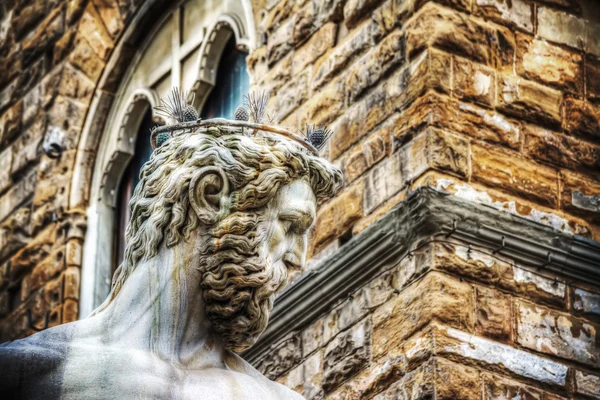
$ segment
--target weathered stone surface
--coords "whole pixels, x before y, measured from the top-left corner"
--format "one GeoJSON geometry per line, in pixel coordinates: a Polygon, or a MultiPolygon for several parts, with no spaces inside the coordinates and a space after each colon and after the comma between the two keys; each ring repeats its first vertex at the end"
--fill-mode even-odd
{"type": "Polygon", "coordinates": [[[505,67],[512,66],[515,49],[514,36],[508,29],[497,26],[493,26],[476,21],[467,15],[444,8],[428,2],[419,12],[418,17],[413,17],[407,24],[405,28],[407,33],[406,42],[408,58],[412,58],[424,49],[432,46],[500,69],[505,67]]]}
{"type": "Polygon", "coordinates": [[[561,197],[561,204],[563,209],[574,214],[583,216],[594,221],[600,221],[600,184],[596,181],[587,178],[568,171],[562,171],[563,183],[561,197]]]}
{"type": "Polygon", "coordinates": [[[302,393],[305,398],[312,399],[323,398],[323,391],[322,387],[324,363],[324,354],[325,350],[321,349],[305,360],[303,364],[304,368],[304,383],[302,393]]]}
{"type": "Polygon", "coordinates": [[[283,24],[269,36],[267,44],[267,57],[269,66],[273,65],[291,50],[293,37],[294,23],[292,19],[283,24]]]}
{"type": "Polygon", "coordinates": [[[405,183],[403,176],[401,164],[402,154],[397,152],[381,164],[372,170],[367,176],[365,180],[365,190],[364,207],[367,214],[372,212],[376,208],[389,198],[398,192],[404,187],[405,183]]]}
{"type": "Polygon", "coordinates": [[[354,27],[357,23],[362,18],[375,8],[382,0],[349,0],[345,2],[343,10],[344,18],[344,22],[348,28],[354,27]]]}
{"type": "Polygon", "coordinates": [[[10,174],[11,166],[13,157],[13,153],[12,148],[8,148],[0,153],[0,171],[4,171],[0,176],[0,193],[4,192],[5,190],[9,188],[12,183],[12,180],[10,174]]]}
{"type": "Polygon", "coordinates": [[[323,89],[317,94],[307,101],[302,108],[302,116],[301,125],[303,126],[305,122],[309,122],[316,124],[328,124],[341,114],[344,103],[344,84],[343,80],[339,80],[333,82],[323,89]]]}
{"type": "Polygon", "coordinates": [[[575,371],[575,389],[578,394],[586,395],[591,397],[595,399],[600,399],[600,376],[595,375],[580,371],[575,371]]]}
{"type": "Polygon", "coordinates": [[[435,398],[449,400],[457,399],[472,400],[481,400],[481,390],[482,382],[480,373],[477,369],[462,365],[439,358],[436,358],[435,389],[435,398]]]}
{"type": "Polygon", "coordinates": [[[524,130],[525,136],[524,151],[531,157],[535,159],[571,169],[587,168],[594,170],[600,168],[600,146],[557,132],[550,131],[536,126],[527,124],[524,130]]]}
{"type": "Polygon", "coordinates": [[[504,112],[510,115],[537,123],[542,122],[551,126],[560,126],[561,118],[561,112],[562,96],[559,91],[542,86],[536,83],[505,75],[498,77],[497,107],[504,112]]]}
{"type": "Polygon", "coordinates": [[[529,32],[533,32],[533,5],[522,0],[476,0],[475,5],[475,14],[495,21],[502,24],[520,29],[529,32]]]}
{"type": "Polygon", "coordinates": [[[538,31],[538,35],[545,39],[555,42],[568,45],[575,48],[584,48],[586,36],[586,26],[585,21],[569,13],[545,7],[537,7],[538,31]]]}
{"type": "Polygon", "coordinates": [[[484,374],[484,387],[483,400],[508,399],[533,400],[544,400],[543,393],[539,390],[523,384],[519,382],[503,378],[496,375],[488,374],[484,374]]]}
{"type": "Polygon", "coordinates": [[[17,38],[21,38],[23,36],[38,22],[45,16],[45,2],[33,0],[26,0],[19,5],[19,12],[14,14],[12,20],[12,28],[17,38]]]}
{"type": "Polygon", "coordinates": [[[490,338],[505,342],[509,341],[511,337],[511,297],[495,290],[483,287],[476,287],[475,293],[476,311],[476,320],[475,325],[477,333],[490,338]]]}
{"type": "Polygon", "coordinates": [[[586,93],[588,98],[596,100],[600,99],[600,60],[598,57],[591,55],[587,55],[585,59],[585,73],[586,93]]]}
{"type": "Polygon", "coordinates": [[[388,155],[391,150],[391,126],[386,126],[371,135],[362,143],[356,146],[346,157],[344,163],[344,179],[349,183],[353,181],[378,162],[388,155]]]}
{"type": "Polygon", "coordinates": [[[298,364],[302,358],[302,341],[300,336],[294,335],[279,343],[276,347],[270,349],[265,356],[258,363],[256,367],[263,374],[270,379],[274,379],[282,375],[298,364]]]}
{"type": "Polygon", "coordinates": [[[97,81],[101,74],[104,66],[104,62],[98,56],[94,51],[84,36],[78,36],[74,44],[74,48],[70,54],[69,59],[70,63],[81,70],[83,73],[93,81],[97,81]]]}
{"type": "Polygon", "coordinates": [[[48,48],[52,46],[57,39],[63,34],[64,28],[64,17],[61,9],[57,8],[50,13],[37,27],[34,33],[23,41],[22,47],[23,55],[23,63],[26,65],[32,62],[37,57],[44,53],[48,48]]]}
{"type": "Polygon", "coordinates": [[[429,169],[435,169],[441,171],[449,172],[461,176],[468,176],[469,171],[470,146],[468,141],[461,136],[453,134],[434,128],[428,128],[407,145],[399,151],[402,153],[402,173],[404,180],[414,180],[420,176],[429,169]]]}
{"type": "MultiPolygon", "coordinates": [[[[31,211],[29,207],[22,207],[16,211],[6,220],[0,225],[0,260],[4,260],[9,256],[29,243],[30,239],[30,217],[31,211]]],[[[8,280],[6,276],[7,271],[0,268],[0,287],[3,287],[3,282],[7,283],[8,280]]]]}
{"type": "Polygon", "coordinates": [[[579,135],[588,136],[595,138],[600,138],[600,107],[585,101],[570,97],[565,98],[565,122],[564,120],[565,129],[579,135]]]}
{"type": "Polygon", "coordinates": [[[517,37],[517,70],[519,74],[528,79],[535,80],[541,83],[576,93],[582,93],[583,89],[583,76],[582,57],[579,53],[556,46],[544,40],[534,39],[528,36],[519,34],[517,37]]]}
{"type": "Polygon", "coordinates": [[[500,187],[503,191],[553,207],[557,205],[558,183],[558,176],[556,171],[550,168],[538,165],[515,154],[511,154],[504,151],[482,146],[472,145],[472,170],[473,178],[492,187],[500,187]],[[536,171],[535,175],[530,171],[536,171]]]}
{"type": "Polygon", "coordinates": [[[325,347],[325,354],[323,378],[322,386],[325,393],[330,392],[351,376],[355,374],[366,365],[370,358],[371,326],[371,322],[368,318],[354,326],[347,331],[341,333],[331,342],[325,347]]]}
{"type": "Polygon", "coordinates": [[[328,23],[315,32],[307,42],[294,52],[292,62],[292,74],[295,75],[303,71],[307,65],[311,64],[321,56],[329,49],[334,46],[337,34],[337,25],[334,23],[328,23]]]}
{"type": "Polygon", "coordinates": [[[408,336],[434,320],[469,331],[473,330],[474,323],[473,318],[473,290],[471,286],[465,283],[436,272],[428,274],[421,280],[403,290],[396,298],[391,300],[376,310],[373,315],[373,356],[377,357],[385,353],[390,349],[399,347],[408,336]]]}
{"type": "Polygon", "coordinates": [[[121,0],[93,0],[94,5],[97,12],[106,28],[112,37],[115,38],[120,33],[123,28],[123,18],[121,14],[121,10],[125,11],[122,6],[121,0]]]}
{"type": "Polygon", "coordinates": [[[4,220],[11,213],[29,197],[34,193],[37,180],[36,170],[32,170],[12,186],[0,199],[0,221],[4,220]]]}
{"type": "Polygon", "coordinates": [[[102,60],[106,60],[109,53],[114,46],[113,41],[93,3],[88,3],[88,4],[80,20],[78,31],[78,35],[81,37],[85,37],[94,53],[102,60]]]}
{"type": "Polygon", "coordinates": [[[495,92],[495,73],[493,69],[482,65],[470,62],[468,60],[458,57],[454,57],[453,64],[453,82],[454,94],[463,100],[470,101],[489,107],[494,106],[495,92]]]}
{"type": "Polygon", "coordinates": [[[592,292],[579,288],[575,288],[573,292],[573,309],[578,312],[582,313],[590,317],[600,318],[600,294],[592,292]]]}
{"type": "Polygon", "coordinates": [[[564,307],[566,300],[566,288],[564,284],[530,272],[522,268],[482,253],[476,248],[469,249],[465,246],[453,246],[446,244],[435,246],[433,264],[435,268],[472,279],[487,284],[496,286],[500,288],[526,297],[538,302],[564,307]]]}
{"type": "Polygon", "coordinates": [[[353,66],[348,73],[348,77],[346,80],[346,87],[349,99],[352,102],[366,90],[377,82],[392,68],[403,63],[405,59],[405,42],[404,33],[396,31],[385,37],[378,46],[366,55],[353,66]]]}
{"type": "Polygon", "coordinates": [[[368,23],[363,25],[341,43],[336,46],[324,59],[321,63],[317,64],[312,83],[312,88],[316,89],[329,81],[337,73],[345,67],[359,54],[366,50],[373,42],[371,35],[376,25],[368,23]]]}
{"type": "Polygon", "coordinates": [[[600,366],[600,349],[597,345],[598,341],[598,327],[564,313],[560,313],[525,301],[517,301],[516,305],[517,321],[517,341],[520,345],[533,350],[596,367],[600,366]]]}
{"type": "Polygon", "coordinates": [[[394,400],[431,399],[435,398],[435,385],[434,381],[435,371],[435,359],[409,372],[394,384],[390,386],[390,388],[374,397],[373,400],[394,400]]]}
{"type": "Polygon", "coordinates": [[[315,231],[316,233],[314,238],[315,248],[317,249],[333,239],[340,236],[351,228],[352,224],[363,216],[363,208],[362,204],[364,189],[364,184],[358,183],[346,189],[335,199],[322,207],[318,214],[315,231]]]}
{"type": "Polygon", "coordinates": [[[279,89],[275,98],[273,109],[277,110],[278,114],[282,119],[286,117],[308,98],[308,73],[306,72],[296,77],[287,84],[279,89]]]}

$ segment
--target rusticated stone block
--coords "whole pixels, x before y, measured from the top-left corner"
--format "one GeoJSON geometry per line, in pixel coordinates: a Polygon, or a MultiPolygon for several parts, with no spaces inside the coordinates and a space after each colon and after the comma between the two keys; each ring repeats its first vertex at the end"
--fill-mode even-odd
{"type": "Polygon", "coordinates": [[[299,363],[302,358],[302,341],[299,335],[292,335],[292,336],[280,343],[275,347],[268,350],[265,355],[258,363],[256,368],[268,378],[273,380],[281,376],[299,363]]]}
{"type": "Polygon", "coordinates": [[[511,346],[479,337],[457,329],[433,324],[405,342],[404,348],[409,363],[427,359],[434,355],[441,357],[447,357],[462,364],[475,365],[491,371],[536,381],[545,385],[564,388],[567,383],[567,377],[568,367],[557,362],[511,346]]]}
{"type": "Polygon", "coordinates": [[[515,42],[514,35],[506,28],[498,26],[493,26],[476,21],[467,15],[438,6],[432,3],[428,3],[419,11],[418,16],[412,18],[405,27],[407,52],[408,57],[412,58],[427,47],[434,47],[501,69],[512,67],[515,50],[515,42]]]}
{"type": "Polygon", "coordinates": [[[372,166],[387,156],[391,150],[391,126],[386,126],[375,132],[362,143],[352,150],[345,159],[344,164],[344,177],[346,182],[349,183],[353,181],[372,166]]]}
{"type": "Polygon", "coordinates": [[[402,154],[402,173],[404,180],[414,180],[420,176],[429,169],[434,169],[466,177],[469,173],[470,146],[468,140],[458,135],[453,134],[434,128],[428,128],[412,141],[400,150],[402,154]]]}
{"type": "Polygon", "coordinates": [[[19,5],[18,12],[13,13],[12,24],[12,28],[17,39],[19,39],[25,35],[28,31],[34,27],[36,23],[40,21],[45,15],[45,2],[33,0],[26,0],[19,5]]]}
{"type": "Polygon", "coordinates": [[[88,3],[88,4],[80,20],[78,28],[78,36],[85,37],[92,50],[101,60],[106,60],[114,45],[113,41],[93,3],[88,3]]]}
{"type": "Polygon", "coordinates": [[[435,371],[435,359],[430,361],[409,372],[383,392],[374,397],[373,400],[408,400],[412,399],[423,400],[435,398],[435,385],[434,381],[435,371]]]}
{"type": "Polygon", "coordinates": [[[305,122],[308,122],[316,124],[329,124],[342,113],[342,108],[344,104],[344,84],[343,80],[339,80],[333,82],[323,89],[321,90],[307,102],[303,105],[303,108],[301,124],[303,127],[305,122]]]}
{"type": "Polygon", "coordinates": [[[570,51],[558,46],[556,46],[544,40],[534,39],[528,36],[519,34],[517,37],[517,72],[522,76],[528,79],[535,80],[541,83],[576,93],[582,93],[583,89],[583,76],[582,57],[578,52],[570,51]]]}
{"type": "Polygon", "coordinates": [[[76,300],[66,299],[64,302],[62,312],[62,323],[66,323],[76,321],[78,318],[79,307],[78,309],[79,304],[76,300]]]}
{"type": "Polygon", "coordinates": [[[567,130],[583,136],[590,136],[596,138],[600,138],[600,106],[595,105],[585,101],[570,97],[565,98],[565,119],[564,123],[566,131],[567,130]]]}
{"type": "Polygon", "coordinates": [[[436,394],[435,399],[439,399],[452,400],[456,399],[473,400],[481,400],[481,390],[482,382],[480,373],[477,369],[452,362],[440,358],[436,358],[435,391],[436,394]]]}
{"type": "Polygon", "coordinates": [[[127,14],[120,0],[93,0],[94,5],[103,23],[110,34],[114,38],[120,33],[123,28],[123,22],[126,18],[120,13],[127,14]]]}
{"type": "Polygon", "coordinates": [[[328,344],[325,350],[325,356],[322,387],[325,393],[330,392],[338,386],[344,381],[356,373],[366,365],[370,358],[371,330],[371,320],[368,318],[354,326],[347,331],[341,333],[335,337],[333,341],[328,344]]]}
{"type": "MultiPolygon", "coordinates": [[[[267,69],[265,65],[265,73],[261,73],[260,71],[256,70],[253,75],[256,76],[266,76],[260,84],[260,88],[274,95],[277,95],[279,89],[290,81],[292,76],[291,72],[292,70],[292,55],[285,57],[266,73],[267,69]]],[[[258,52],[254,51],[248,56],[247,60],[258,52]]],[[[262,53],[261,49],[265,49],[263,48],[259,49],[258,53],[262,53]]],[[[261,54],[257,57],[263,57],[261,54]]]]}
{"type": "Polygon", "coordinates": [[[319,318],[301,332],[302,340],[302,353],[303,357],[308,356],[323,345],[324,318],[319,318]]]}
{"type": "Polygon", "coordinates": [[[270,66],[274,64],[278,61],[292,49],[294,25],[294,21],[291,19],[282,25],[269,36],[267,44],[267,53],[268,65],[270,66]]]}
{"type": "Polygon", "coordinates": [[[64,28],[64,17],[61,8],[56,8],[38,25],[33,35],[24,40],[22,46],[24,64],[28,64],[37,57],[42,54],[63,34],[64,28]]]}
{"type": "Polygon", "coordinates": [[[545,87],[533,82],[505,75],[498,78],[497,107],[504,112],[513,116],[537,123],[544,123],[550,126],[556,127],[560,126],[561,118],[561,111],[562,95],[559,91],[545,87]]]}
{"type": "Polygon", "coordinates": [[[36,186],[37,179],[35,170],[32,170],[9,189],[0,199],[0,221],[4,220],[11,212],[33,194],[36,186]]]}
{"type": "Polygon", "coordinates": [[[483,336],[489,337],[504,342],[509,341],[511,336],[511,297],[495,290],[483,287],[476,287],[476,324],[475,322],[476,331],[483,336]]]}
{"type": "Polygon", "coordinates": [[[496,286],[500,288],[526,297],[534,301],[561,307],[566,307],[566,288],[565,284],[553,280],[530,272],[522,268],[482,253],[476,248],[469,249],[465,246],[443,245],[434,245],[434,255],[433,264],[435,269],[446,271],[483,283],[496,286]]]}
{"type": "Polygon", "coordinates": [[[600,376],[580,371],[575,371],[575,387],[576,393],[588,396],[595,399],[600,399],[600,376]]]}
{"type": "Polygon", "coordinates": [[[568,171],[562,171],[563,179],[561,198],[561,204],[564,210],[577,215],[581,215],[587,218],[591,221],[600,221],[600,184],[596,181],[587,178],[568,171]]]}
{"type": "Polygon", "coordinates": [[[497,22],[501,24],[513,27],[529,32],[533,32],[533,5],[523,0],[476,0],[475,5],[475,14],[497,22]]]}
{"type": "Polygon", "coordinates": [[[563,358],[596,367],[600,366],[600,349],[597,345],[598,341],[598,326],[573,317],[568,314],[558,312],[534,304],[519,300],[516,304],[517,322],[517,342],[524,347],[543,353],[563,358]]]}
{"type": "Polygon", "coordinates": [[[402,173],[402,154],[397,152],[371,171],[367,176],[365,180],[365,194],[364,205],[366,213],[369,214],[376,208],[402,189],[405,185],[405,180],[402,173]]]}
{"type": "Polygon", "coordinates": [[[67,267],[64,273],[64,292],[63,294],[65,299],[69,299],[78,300],[80,291],[80,269],[76,267],[67,267]]]}
{"type": "Polygon", "coordinates": [[[294,52],[292,62],[292,71],[293,75],[300,73],[307,65],[311,64],[333,46],[335,42],[337,34],[337,25],[334,23],[328,23],[315,32],[305,44],[294,52]]]}
{"type": "Polygon", "coordinates": [[[585,75],[586,93],[588,98],[591,99],[596,100],[600,99],[600,58],[592,55],[587,55],[585,61],[585,75]]]}
{"type": "Polygon", "coordinates": [[[500,188],[504,191],[539,203],[553,208],[557,205],[558,183],[558,176],[556,170],[536,164],[517,155],[498,149],[494,149],[488,146],[472,145],[472,169],[473,179],[477,180],[488,186],[500,188]]]}
{"type": "Polygon", "coordinates": [[[347,188],[334,199],[322,207],[318,214],[315,231],[314,244],[315,248],[318,249],[328,242],[340,236],[351,228],[352,224],[363,216],[363,209],[362,202],[364,190],[364,184],[359,183],[347,188]]]}
{"type": "Polygon", "coordinates": [[[373,86],[377,82],[392,68],[403,63],[405,59],[405,43],[404,32],[395,31],[385,38],[373,51],[368,53],[364,58],[358,61],[355,65],[348,73],[348,77],[346,81],[346,87],[350,101],[354,101],[359,96],[368,88],[373,86]]]}
{"type": "Polygon", "coordinates": [[[306,399],[315,399],[324,398],[322,386],[323,376],[324,354],[325,350],[321,349],[305,360],[303,364],[304,370],[304,381],[302,393],[306,399]]]}
{"type": "Polygon", "coordinates": [[[13,156],[12,148],[8,148],[0,153],[0,171],[4,171],[0,176],[0,193],[4,192],[5,190],[9,188],[12,183],[12,180],[10,174],[11,167],[13,156]]]}
{"type": "Polygon", "coordinates": [[[573,308],[576,312],[581,313],[589,317],[600,319],[600,293],[596,293],[592,292],[579,288],[575,288],[573,292],[573,308]]]}
{"type": "Polygon", "coordinates": [[[280,118],[285,118],[292,112],[302,103],[308,98],[308,72],[305,72],[298,76],[297,76],[287,84],[279,89],[275,98],[273,109],[277,111],[280,118]]]}
{"type": "Polygon", "coordinates": [[[575,48],[584,48],[586,36],[586,26],[585,21],[569,13],[545,7],[537,7],[538,31],[538,35],[545,39],[555,42],[568,45],[575,48]]]}
{"type": "Polygon", "coordinates": [[[104,62],[94,51],[84,36],[78,36],[75,42],[74,47],[69,57],[70,63],[81,70],[85,75],[95,82],[99,79],[101,73],[104,67],[104,62]]]}
{"type": "Polygon", "coordinates": [[[312,83],[312,88],[316,89],[329,81],[333,76],[344,68],[353,59],[373,44],[372,33],[376,26],[368,23],[363,25],[349,37],[335,47],[325,58],[320,64],[317,64],[312,83]]]}
{"type": "Polygon", "coordinates": [[[533,125],[525,125],[525,139],[524,150],[531,157],[540,161],[547,162],[572,169],[585,168],[592,170],[600,169],[600,146],[557,132],[550,131],[533,125]]]}
{"type": "Polygon", "coordinates": [[[545,400],[542,391],[516,381],[503,378],[497,375],[487,374],[484,374],[484,385],[483,400],[506,399],[535,400],[545,400]]]}
{"type": "Polygon", "coordinates": [[[473,290],[470,285],[437,272],[430,272],[421,280],[403,290],[398,296],[380,307],[373,313],[373,356],[377,357],[385,353],[390,349],[399,347],[407,337],[434,319],[453,326],[472,331],[474,326],[473,315],[473,290]]]}
{"type": "Polygon", "coordinates": [[[353,28],[360,20],[371,12],[382,0],[349,0],[345,2],[343,9],[344,18],[344,22],[348,28],[353,28]]]}
{"type": "Polygon", "coordinates": [[[55,65],[59,64],[64,58],[70,54],[74,40],[76,35],[76,31],[74,27],[65,32],[65,33],[61,38],[57,40],[54,46],[52,63],[55,65]]]}
{"type": "Polygon", "coordinates": [[[71,66],[67,62],[61,72],[60,79],[55,82],[48,82],[45,86],[45,95],[44,102],[47,106],[55,98],[56,94],[81,101],[81,102],[86,103],[90,100],[94,89],[94,83],[86,76],[71,66]]]}
{"type": "Polygon", "coordinates": [[[471,101],[489,107],[494,106],[495,88],[495,71],[491,68],[479,64],[473,63],[465,59],[458,57],[454,57],[453,68],[453,94],[462,99],[467,101],[471,101]]]}

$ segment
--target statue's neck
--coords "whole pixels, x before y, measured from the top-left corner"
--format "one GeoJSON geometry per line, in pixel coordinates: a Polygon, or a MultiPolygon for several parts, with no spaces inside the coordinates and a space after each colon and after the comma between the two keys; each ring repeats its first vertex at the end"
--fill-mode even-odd
{"type": "Polygon", "coordinates": [[[213,330],[205,314],[205,308],[200,285],[200,266],[197,257],[191,256],[194,252],[184,246],[176,246],[169,249],[161,248],[158,255],[149,260],[140,262],[124,283],[118,294],[106,308],[97,315],[106,329],[106,340],[116,344],[148,351],[167,361],[189,368],[223,367],[224,348],[219,336],[213,330]]]}

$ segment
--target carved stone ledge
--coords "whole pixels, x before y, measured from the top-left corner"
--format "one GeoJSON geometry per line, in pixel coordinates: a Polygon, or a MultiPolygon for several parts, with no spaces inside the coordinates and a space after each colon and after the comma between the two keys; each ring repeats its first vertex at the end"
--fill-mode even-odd
{"type": "Polygon", "coordinates": [[[378,272],[396,263],[411,250],[432,238],[441,236],[469,245],[477,246],[513,260],[523,267],[536,271],[540,269],[553,273],[567,280],[576,280],[600,286],[600,243],[578,236],[564,233],[542,224],[487,206],[470,202],[428,187],[423,187],[408,195],[406,199],[385,216],[348,242],[316,268],[287,288],[277,299],[270,320],[270,324],[257,343],[242,355],[247,361],[254,363],[272,348],[276,348],[283,338],[302,329],[373,278],[378,272]]]}

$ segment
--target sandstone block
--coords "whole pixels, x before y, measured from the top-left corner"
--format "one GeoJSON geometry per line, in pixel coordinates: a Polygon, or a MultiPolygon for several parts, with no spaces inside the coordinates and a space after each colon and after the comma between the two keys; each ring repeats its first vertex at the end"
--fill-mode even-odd
{"type": "Polygon", "coordinates": [[[286,117],[308,98],[308,72],[306,71],[292,80],[287,84],[279,89],[275,98],[273,109],[277,110],[278,114],[282,119],[286,117]]]}
{"type": "Polygon", "coordinates": [[[563,181],[561,197],[561,204],[564,210],[574,214],[584,216],[591,222],[600,221],[600,184],[597,182],[576,174],[566,171],[562,171],[563,181]]]}
{"type": "Polygon", "coordinates": [[[302,356],[302,351],[301,347],[302,343],[300,336],[293,335],[288,338],[267,351],[267,354],[258,362],[257,369],[268,378],[273,380],[281,376],[301,362],[302,356]]]}
{"type": "Polygon", "coordinates": [[[21,38],[43,18],[45,14],[45,2],[41,2],[33,0],[23,1],[20,5],[20,9],[18,15],[13,15],[12,21],[12,28],[17,39],[21,38]]]}
{"type": "Polygon", "coordinates": [[[62,312],[62,323],[66,323],[76,321],[78,318],[78,313],[79,311],[78,306],[78,302],[67,298],[64,302],[62,312]]]}
{"type": "Polygon", "coordinates": [[[473,63],[465,59],[458,57],[454,57],[453,68],[453,84],[454,94],[461,99],[474,102],[491,108],[494,104],[495,90],[495,71],[491,68],[479,64],[473,63]]]}
{"type": "Polygon", "coordinates": [[[85,37],[93,52],[102,60],[106,60],[114,45],[113,41],[103,22],[101,17],[92,3],[89,3],[82,16],[78,28],[78,35],[81,37],[85,37]]]}
{"type": "Polygon", "coordinates": [[[305,122],[308,122],[316,124],[329,124],[341,113],[344,102],[344,82],[340,80],[331,83],[325,88],[321,90],[307,102],[302,107],[303,113],[301,123],[303,127],[305,122]]]}
{"type": "Polygon", "coordinates": [[[540,85],[530,81],[527,81],[509,76],[503,76],[498,78],[497,107],[502,111],[510,115],[537,123],[543,122],[548,125],[556,127],[560,126],[562,97],[561,92],[540,85]]]}
{"type": "Polygon", "coordinates": [[[391,126],[386,126],[374,133],[361,144],[352,150],[345,159],[344,164],[344,178],[347,183],[351,182],[361,175],[372,166],[387,156],[391,150],[391,126]]]}
{"type": "Polygon", "coordinates": [[[71,64],[78,68],[89,78],[94,82],[98,80],[104,67],[104,63],[93,50],[93,49],[84,37],[80,36],[75,40],[74,47],[69,57],[71,64]]]}
{"type": "Polygon", "coordinates": [[[426,399],[431,399],[435,398],[435,385],[434,381],[435,371],[435,360],[432,360],[409,372],[394,384],[390,386],[390,388],[374,397],[373,400],[397,400],[426,399]]]}
{"type": "Polygon", "coordinates": [[[304,361],[303,365],[304,367],[304,382],[302,394],[306,399],[323,398],[323,391],[322,387],[324,359],[324,349],[318,351],[304,361]]]}
{"type": "Polygon", "coordinates": [[[460,136],[453,134],[434,128],[428,128],[424,132],[419,134],[416,138],[400,150],[402,163],[402,173],[405,180],[414,180],[430,169],[453,173],[459,176],[468,176],[469,171],[470,146],[469,141],[460,136]]]}
{"type": "Polygon", "coordinates": [[[476,287],[476,320],[475,327],[478,334],[500,341],[506,342],[510,341],[511,335],[511,300],[510,296],[489,288],[481,287],[476,287]]]}
{"type": "Polygon", "coordinates": [[[10,171],[12,162],[13,156],[12,148],[8,148],[0,153],[0,171],[4,171],[0,176],[0,193],[4,192],[7,189],[11,186],[12,182],[11,176],[8,172],[10,171]]]}
{"type": "Polygon", "coordinates": [[[527,32],[533,32],[533,5],[522,0],[476,0],[475,5],[475,14],[495,21],[503,25],[514,27],[527,32]]]}
{"type": "Polygon", "coordinates": [[[571,169],[588,168],[592,170],[600,169],[600,146],[557,132],[553,132],[533,125],[525,125],[525,142],[524,146],[525,152],[533,158],[545,162],[553,163],[558,166],[563,166],[571,169]]]}
{"type": "Polygon", "coordinates": [[[591,55],[587,55],[585,62],[585,71],[586,93],[588,98],[596,100],[600,98],[600,59],[597,57],[591,55]]]}
{"type": "Polygon", "coordinates": [[[102,21],[113,39],[120,33],[123,28],[123,22],[126,18],[121,15],[122,6],[120,0],[94,0],[93,3],[102,21]]]}
{"type": "Polygon", "coordinates": [[[367,214],[369,214],[376,208],[403,188],[405,184],[402,172],[401,163],[402,154],[398,152],[391,156],[384,162],[372,170],[367,176],[365,182],[365,188],[364,207],[367,214]]]}
{"type": "Polygon", "coordinates": [[[347,188],[330,202],[322,207],[318,214],[316,225],[314,241],[316,250],[328,242],[340,236],[350,228],[352,224],[363,216],[363,209],[362,202],[364,190],[364,184],[359,183],[347,188]]]}
{"type": "Polygon", "coordinates": [[[395,31],[388,36],[371,52],[364,56],[364,58],[358,61],[348,74],[346,82],[346,88],[350,101],[354,101],[367,89],[372,86],[377,82],[392,68],[403,63],[405,56],[405,41],[403,33],[395,31]]]}
{"type": "Polygon", "coordinates": [[[323,345],[324,318],[319,318],[314,322],[302,331],[301,335],[302,337],[302,354],[305,358],[323,345]]]}
{"type": "Polygon", "coordinates": [[[347,27],[350,28],[354,27],[362,18],[370,13],[382,0],[347,0],[343,8],[344,20],[347,27]]]}
{"type": "Polygon", "coordinates": [[[371,322],[368,318],[354,326],[347,331],[341,333],[331,342],[327,346],[325,350],[325,354],[323,378],[322,386],[325,393],[329,393],[347,379],[362,369],[368,362],[370,358],[371,326],[371,322]]]}
{"type": "Polygon", "coordinates": [[[436,5],[428,2],[419,12],[418,17],[414,17],[405,25],[407,56],[411,59],[427,47],[436,47],[487,65],[494,66],[498,69],[512,67],[515,45],[514,35],[506,28],[490,25],[476,21],[469,16],[436,5]]]}
{"type": "Polygon", "coordinates": [[[557,206],[558,178],[557,172],[551,168],[542,166],[505,151],[477,145],[472,145],[472,170],[473,178],[491,187],[497,187],[508,193],[520,196],[550,207],[557,206]]]}
{"type": "Polygon", "coordinates": [[[32,196],[35,189],[37,180],[36,171],[32,170],[12,186],[0,199],[0,221],[4,220],[13,210],[24,202],[26,198],[32,196]]]}
{"type": "Polygon", "coordinates": [[[575,371],[575,388],[577,393],[580,394],[589,396],[595,399],[600,399],[600,376],[595,375],[580,371],[575,371]]]}
{"type": "Polygon", "coordinates": [[[532,39],[531,37],[519,34],[517,37],[517,72],[525,78],[537,81],[541,83],[576,93],[582,93],[583,89],[583,76],[582,57],[579,53],[556,46],[544,40],[532,39]]]}
{"type": "Polygon", "coordinates": [[[600,138],[600,107],[585,101],[570,97],[565,98],[565,119],[564,123],[566,131],[567,130],[583,136],[590,136],[594,138],[600,138]]]}
{"type": "Polygon", "coordinates": [[[78,300],[80,291],[80,269],[76,267],[67,267],[64,273],[64,298],[69,299],[78,300]]]}
{"type": "Polygon", "coordinates": [[[359,54],[366,50],[373,42],[371,35],[376,25],[368,23],[363,25],[342,42],[335,47],[324,59],[321,63],[316,65],[316,68],[312,82],[312,88],[316,89],[329,81],[336,74],[344,68],[359,54]]]}
{"type": "Polygon", "coordinates": [[[573,294],[573,309],[577,312],[584,314],[589,317],[600,319],[600,294],[592,292],[579,288],[575,288],[573,294]]]}
{"type": "Polygon", "coordinates": [[[484,374],[484,393],[483,400],[504,399],[538,400],[544,400],[543,394],[541,391],[529,386],[516,381],[503,378],[496,375],[488,374],[484,374]]]}
{"type": "Polygon", "coordinates": [[[325,53],[329,49],[334,46],[337,34],[337,25],[334,23],[328,23],[315,32],[307,42],[294,52],[292,63],[292,73],[295,75],[303,71],[306,66],[312,63],[325,53]]]}
{"type": "Polygon", "coordinates": [[[481,400],[481,390],[482,382],[480,373],[477,369],[448,361],[442,358],[436,358],[435,390],[436,394],[435,398],[449,400],[459,399],[470,400],[481,400]]]}
{"type": "Polygon", "coordinates": [[[44,53],[63,33],[64,29],[64,17],[61,9],[57,8],[52,11],[37,27],[33,35],[28,37],[23,42],[23,61],[26,65],[32,62],[37,57],[44,53]]]}
{"type": "MultiPolygon", "coordinates": [[[[94,83],[86,76],[67,63],[63,69],[60,77],[60,81],[56,81],[56,94],[81,101],[85,103],[89,102],[94,90],[94,83]]],[[[46,94],[44,102],[49,105],[50,102],[48,97],[54,98],[53,94],[47,93],[46,94]]]]}
{"type": "MultiPolygon", "coordinates": [[[[257,69],[254,73],[254,76],[265,76],[260,85],[261,89],[265,90],[273,95],[277,95],[279,88],[280,88],[291,80],[292,76],[291,72],[292,70],[292,55],[285,57],[272,68],[268,70],[268,74],[265,75],[267,69],[265,65],[265,73],[261,73],[257,69]]],[[[248,56],[249,59],[256,51],[255,51],[248,56]]]]}
{"type": "Polygon", "coordinates": [[[584,48],[586,36],[586,26],[585,21],[569,13],[545,7],[537,7],[538,31],[538,35],[545,39],[555,42],[568,45],[575,48],[584,48]],[[562,27],[559,29],[556,27],[562,27]]]}
{"type": "Polygon", "coordinates": [[[390,349],[400,347],[405,339],[434,319],[442,322],[471,332],[474,326],[473,315],[473,290],[470,285],[436,272],[430,272],[423,279],[405,289],[395,298],[378,308],[373,315],[373,356],[377,357],[385,353],[390,349]]]}
{"type": "Polygon", "coordinates": [[[453,119],[442,119],[442,112],[437,119],[440,126],[446,125],[452,130],[489,142],[502,144],[510,148],[519,149],[523,135],[521,122],[517,120],[507,117],[495,111],[480,108],[471,104],[461,102],[455,106],[458,111],[453,119]]]}
{"type": "Polygon", "coordinates": [[[564,313],[560,313],[525,301],[518,301],[516,305],[517,321],[517,342],[521,345],[532,350],[586,364],[596,368],[600,363],[600,350],[597,346],[598,340],[598,327],[591,323],[588,323],[564,313]]]}

